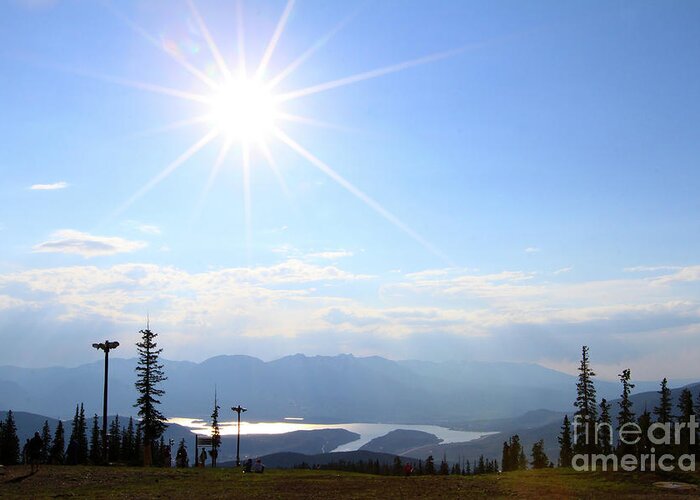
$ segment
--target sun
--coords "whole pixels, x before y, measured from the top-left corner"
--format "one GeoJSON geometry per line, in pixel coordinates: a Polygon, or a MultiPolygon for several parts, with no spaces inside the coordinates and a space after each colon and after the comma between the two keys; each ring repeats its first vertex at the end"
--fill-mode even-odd
{"type": "Polygon", "coordinates": [[[256,142],[265,139],[270,136],[279,117],[276,98],[262,81],[243,77],[237,77],[229,80],[216,89],[209,99],[209,106],[210,112],[208,119],[217,132],[229,140],[243,142],[256,142]]]}

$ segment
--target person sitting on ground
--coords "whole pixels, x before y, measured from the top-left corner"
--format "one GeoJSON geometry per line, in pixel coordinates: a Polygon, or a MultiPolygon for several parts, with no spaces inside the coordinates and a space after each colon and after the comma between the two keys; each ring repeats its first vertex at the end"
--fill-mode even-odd
{"type": "Polygon", "coordinates": [[[251,458],[249,458],[245,461],[243,473],[248,473],[252,472],[253,463],[251,458]]]}
{"type": "Polygon", "coordinates": [[[264,463],[263,465],[260,459],[257,459],[255,465],[254,472],[257,473],[263,473],[265,468],[264,463]]]}
{"type": "Polygon", "coordinates": [[[35,432],[34,437],[29,441],[28,446],[28,459],[31,466],[31,474],[38,472],[39,464],[41,460],[41,453],[43,445],[43,442],[40,436],[39,432],[35,432]]]}

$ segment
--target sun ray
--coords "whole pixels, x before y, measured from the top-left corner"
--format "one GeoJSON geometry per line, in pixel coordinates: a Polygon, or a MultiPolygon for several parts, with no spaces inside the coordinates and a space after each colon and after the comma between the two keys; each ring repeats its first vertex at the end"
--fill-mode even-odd
{"type": "Polygon", "coordinates": [[[164,46],[162,42],[154,37],[143,28],[121,12],[115,7],[110,2],[103,4],[117,17],[125,23],[132,29],[179,64],[186,70],[199,79],[203,83],[213,89],[217,88],[217,84],[205,74],[187,61],[183,57],[173,50],[169,50],[164,46]]]}
{"type": "Polygon", "coordinates": [[[295,0],[288,0],[282,15],[279,20],[272,37],[269,42],[255,75],[256,79],[262,78],[267,68],[267,66],[270,60],[278,42],[283,32],[290,14],[294,6],[295,0]]]}
{"type": "Polygon", "coordinates": [[[432,244],[426,240],[411,228],[386,209],[375,200],[360,190],[325,163],[292,139],[277,127],[274,132],[278,139],[284,143],[337,183],[343,187],[356,197],[362,201],[380,215],[420,244],[430,252],[445,262],[450,264],[450,259],[432,244]]]}
{"type": "Polygon", "coordinates": [[[251,199],[250,176],[250,148],[247,142],[241,142],[243,170],[244,198],[245,235],[247,260],[249,264],[251,263],[252,247],[252,212],[251,199]]]}
{"type": "Polygon", "coordinates": [[[283,94],[277,96],[279,102],[282,102],[294,99],[332,89],[375,78],[439,60],[453,56],[465,51],[469,47],[462,47],[454,49],[391,65],[361,73],[315,85],[283,94]]]}
{"type": "Polygon", "coordinates": [[[233,142],[232,138],[226,138],[222,143],[221,147],[210,172],[206,183],[203,189],[198,202],[192,215],[191,224],[193,224],[199,217],[203,209],[205,201],[222,165],[228,154],[233,142]]]}
{"type": "Polygon", "coordinates": [[[316,52],[324,46],[329,40],[346,26],[358,13],[360,10],[359,8],[350,15],[345,18],[332,29],[318,40],[309,48],[296,59],[275,76],[268,81],[267,85],[269,89],[273,89],[316,52]]]}
{"type": "Polygon", "coordinates": [[[344,131],[349,132],[356,132],[359,130],[324,121],[299,115],[281,112],[277,112],[276,118],[281,120],[315,126],[317,127],[344,131]]]}
{"type": "Polygon", "coordinates": [[[191,118],[172,122],[162,126],[143,130],[133,133],[128,137],[135,138],[139,138],[152,136],[190,126],[206,122],[210,120],[210,114],[204,114],[191,118]]]}
{"type": "Polygon", "coordinates": [[[134,194],[120,207],[115,211],[114,216],[118,215],[122,213],[126,210],[136,201],[167,177],[186,161],[210,142],[218,134],[216,130],[211,130],[167,166],[134,194]]]}
{"type": "Polygon", "coordinates": [[[244,38],[244,28],[243,7],[242,0],[238,0],[236,4],[236,13],[237,35],[237,47],[239,63],[239,72],[244,78],[247,74],[244,38]]]}
{"type": "Polygon", "coordinates": [[[257,144],[258,148],[268,163],[276,178],[282,190],[290,203],[295,209],[299,208],[294,204],[292,195],[287,183],[274,158],[266,142],[262,139],[260,139],[257,144]]]}
{"type": "Polygon", "coordinates": [[[188,4],[198,26],[217,65],[225,80],[230,78],[230,71],[218,47],[214,41],[205,22],[204,21],[194,3],[193,0],[188,0],[188,4]]]}

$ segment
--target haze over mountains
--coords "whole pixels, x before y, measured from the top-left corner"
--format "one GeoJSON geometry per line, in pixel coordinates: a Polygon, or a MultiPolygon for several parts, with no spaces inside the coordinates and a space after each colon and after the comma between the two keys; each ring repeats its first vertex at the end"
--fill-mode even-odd
{"type": "MultiPolygon", "coordinates": [[[[308,357],[299,354],[268,362],[246,356],[218,356],[199,363],[183,361],[163,361],[168,379],[163,385],[166,393],[161,402],[164,415],[207,418],[211,411],[216,386],[224,420],[233,418],[227,407],[240,403],[250,409],[246,416],[251,421],[280,420],[286,417],[301,417],[310,422],[380,422],[458,424],[466,421],[514,417],[532,410],[543,409],[569,411],[575,394],[575,377],[533,364],[508,363],[393,361],[378,357],[356,357],[349,355],[308,357]]],[[[32,369],[7,366],[0,367],[0,407],[67,419],[73,416],[76,403],[83,402],[88,415],[102,411],[103,364],[101,360],[72,368],[59,367],[32,369]]],[[[109,387],[109,414],[134,415],[136,359],[112,358],[110,362],[109,387]]],[[[614,399],[620,392],[619,383],[596,381],[599,396],[614,399]]],[[[636,392],[658,389],[658,382],[637,382],[636,392]]]]}

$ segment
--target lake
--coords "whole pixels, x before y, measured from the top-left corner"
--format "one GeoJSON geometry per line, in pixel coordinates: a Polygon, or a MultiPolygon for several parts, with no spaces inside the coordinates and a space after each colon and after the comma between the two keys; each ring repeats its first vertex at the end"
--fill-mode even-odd
{"type": "MultiPolygon", "coordinates": [[[[409,424],[359,423],[325,424],[308,423],[297,419],[289,419],[284,421],[272,422],[241,422],[241,435],[260,434],[279,434],[302,430],[335,429],[344,429],[361,435],[359,439],[341,446],[331,451],[354,451],[375,438],[380,437],[396,429],[414,430],[426,432],[434,435],[443,440],[443,444],[472,441],[486,435],[493,434],[493,432],[458,431],[435,425],[409,424]]],[[[204,434],[211,434],[209,423],[202,420],[182,417],[170,418],[170,422],[189,428],[193,432],[204,434]]],[[[235,435],[237,425],[235,421],[220,422],[220,431],[222,435],[235,435]]]]}

